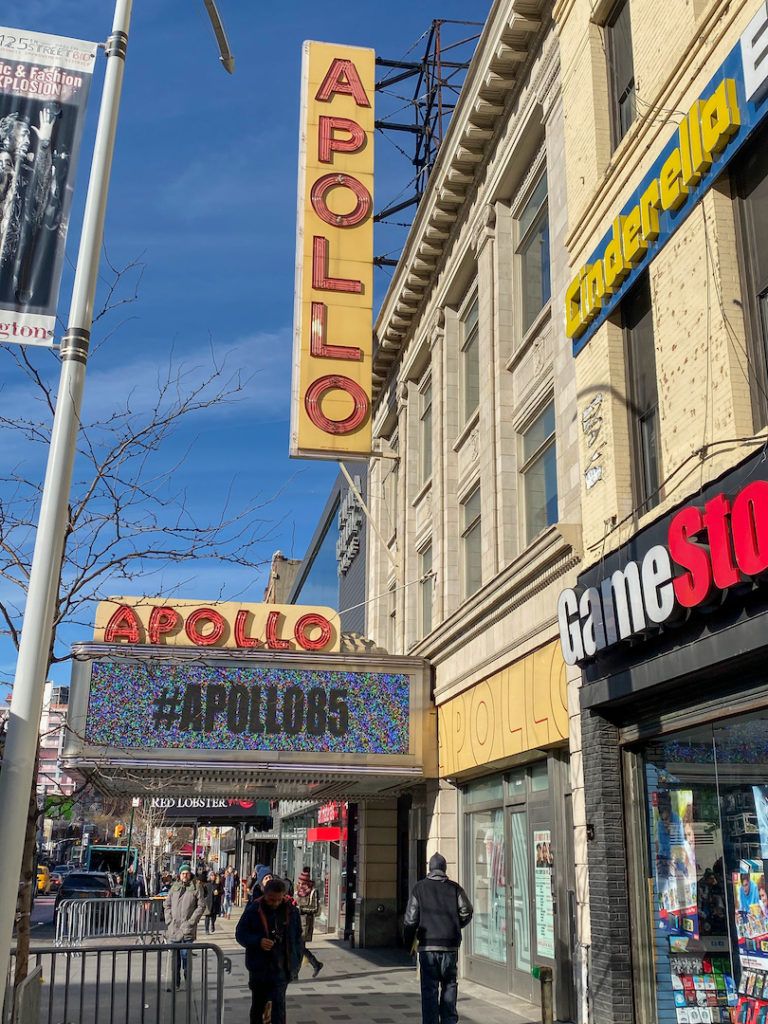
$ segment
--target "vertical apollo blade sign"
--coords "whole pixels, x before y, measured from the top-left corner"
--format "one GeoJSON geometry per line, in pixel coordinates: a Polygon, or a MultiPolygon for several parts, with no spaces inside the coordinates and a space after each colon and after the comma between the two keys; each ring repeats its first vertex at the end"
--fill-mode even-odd
{"type": "Polygon", "coordinates": [[[292,403],[291,455],[332,459],[368,457],[371,449],[371,391],[373,252],[373,160],[375,57],[374,50],[306,41],[303,56],[292,403]]]}
{"type": "Polygon", "coordinates": [[[96,44],[67,38],[0,28],[0,342],[52,346],[71,199],[87,99],[95,65],[96,44]]]}

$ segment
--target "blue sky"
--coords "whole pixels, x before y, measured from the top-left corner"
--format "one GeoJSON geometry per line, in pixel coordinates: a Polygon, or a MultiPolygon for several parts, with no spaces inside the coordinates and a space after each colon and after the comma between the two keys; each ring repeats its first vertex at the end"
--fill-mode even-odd
{"type": "MultiPolygon", "coordinates": [[[[335,464],[290,461],[288,450],[298,116],[302,40],[313,38],[374,47],[380,55],[399,59],[436,18],[484,18],[489,0],[391,1],[323,4],[308,0],[218,0],[238,64],[233,78],[222,71],[202,0],[136,0],[106,232],[109,257],[118,266],[140,257],[146,265],[138,303],[124,310],[127,320],[89,363],[84,419],[94,416],[135,389],[139,399],[160,366],[182,359],[187,366],[206,365],[211,347],[250,378],[241,402],[184,425],[161,457],[169,468],[176,465],[181,451],[193,451],[178,473],[200,518],[213,515],[229,493],[234,504],[265,498],[263,556],[266,562],[274,549],[301,558],[336,474],[335,464]]],[[[112,12],[109,0],[5,0],[0,18],[5,26],[102,41],[109,34],[112,12]]],[[[142,589],[205,599],[223,594],[259,601],[267,574],[207,565],[172,568],[142,589]]],[[[377,209],[396,195],[413,173],[408,164],[380,134],[377,138],[377,209]]],[[[92,93],[69,238],[71,257],[76,250],[103,70],[101,66],[92,93]]],[[[24,407],[28,386],[5,359],[0,364],[6,407],[24,407]]],[[[12,677],[14,658],[9,642],[0,647],[0,679],[12,677]]],[[[392,250],[398,239],[379,230],[376,252],[392,250]]],[[[72,272],[63,281],[60,314],[66,319],[72,272]]],[[[0,455],[3,476],[19,456],[7,448],[0,455]]],[[[67,641],[88,636],[83,626],[72,626],[64,634],[67,641]]],[[[24,464],[28,476],[43,473],[33,459],[24,464]]],[[[380,301],[388,279],[380,270],[377,290],[380,301]]]]}

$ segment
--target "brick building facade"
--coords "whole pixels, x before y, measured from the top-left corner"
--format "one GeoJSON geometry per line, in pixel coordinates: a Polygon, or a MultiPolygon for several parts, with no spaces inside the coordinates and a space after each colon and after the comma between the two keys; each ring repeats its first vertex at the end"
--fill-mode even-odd
{"type": "Polygon", "coordinates": [[[564,117],[569,281],[557,318],[565,323],[575,367],[583,543],[578,587],[564,592],[558,605],[564,655],[584,676],[571,710],[580,710],[587,842],[576,853],[587,860],[582,886],[590,911],[579,938],[588,949],[585,994],[589,1018],[604,1024],[684,1024],[691,1021],[757,1023],[768,1013],[768,915],[763,912],[768,826],[763,807],[768,768],[764,622],[768,600],[760,572],[745,559],[745,545],[762,550],[759,538],[768,524],[768,502],[764,501],[768,316],[768,183],[765,44],[768,7],[758,0],[678,0],[557,0],[554,11],[560,54],[564,117]]]}

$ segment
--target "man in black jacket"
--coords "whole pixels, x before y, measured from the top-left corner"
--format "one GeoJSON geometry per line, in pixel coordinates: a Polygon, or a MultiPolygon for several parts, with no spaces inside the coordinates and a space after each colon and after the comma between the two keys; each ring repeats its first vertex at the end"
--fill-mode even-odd
{"type": "Polygon", "coordinates": [[[418,938],[423,1024],[457,1024],[457,983],[458,951],[462,940],[461,931],[472,919],[473,908],[464,890],[456,883],[447,878],[445,857],[436,852],[429,861],[429,874],[413,888],[406,910],[404,924],[404,937],[407,949],[412,947],[414,940],[418,938]]]}
{"type": "Polygon", "coordinates": [[[264,885],[264,893],[249,902],[236,927],[235,940],[246,949],[245,961],[249,974],[249,986],[252,993],[251,1024],[261,1024],[267,1002],[272,1004],[272,1024],[285,1024],[286,1017],[285,1001],[287,985],[297,978],[303,957],[303,946],[300,915],[294,903],[286,894],[285,884],[281,879],[273,878],[264,885]]]}

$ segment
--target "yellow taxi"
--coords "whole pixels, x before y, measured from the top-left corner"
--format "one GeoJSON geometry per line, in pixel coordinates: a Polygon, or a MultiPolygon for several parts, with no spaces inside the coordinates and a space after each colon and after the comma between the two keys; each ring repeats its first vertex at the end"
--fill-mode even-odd
{"type": "Polygon", "coordinates": [[[51,885],[51,880],[49,868],[46,866],[40,865],[37,870],[37,893],[39,894],[46,895],[50,893],[51,885]]]}

